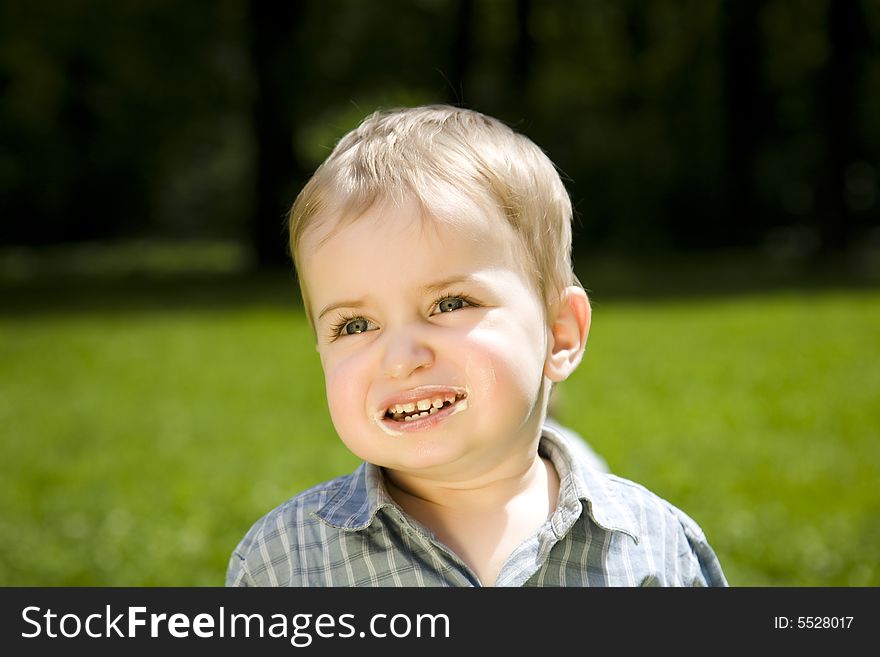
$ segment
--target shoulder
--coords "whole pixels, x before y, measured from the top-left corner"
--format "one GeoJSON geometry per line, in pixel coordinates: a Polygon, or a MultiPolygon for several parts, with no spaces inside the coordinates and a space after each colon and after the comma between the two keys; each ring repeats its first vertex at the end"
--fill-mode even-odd
{"type": "Polygon", "coordinates": [[[646,555],[650,561],[663,567],[658,569],[657,582],[663,585],[698,586],[725,586],[727,583],[718,560],[703,531],[696,521],[678,507],[640,484],[613,474],[593,472],[591,478],[601,478],[610,499],[629,516],[628,521],[635,530],[633,535],[636,551],[646,555]]]}
{"type": "Polygon", "coordinates": [[[355,475],[349,474],[316,485],[294,496],[267,513],[254,523],[240,543],[238,548],[252,549],[256,542],[270,538],[283,533],[293,527],[298,527],[308,524],[316,512],[322,508],[331,498],[348,487],[355,475]]]}
{"type": "Polygon", "coordinates": [[[706,540],[703,531],[695,521],[679,508],[657,494],[638,483],[613,474],[605,473],[600,473],[614,497],[626,506],[632,513],[639,527],[641,533],[654,530],[659,523],[670,529],[682,531],[686,535],[698,540],[706,540]]]}
{"type": "Polygon", "coordinates": [[[335,496],[351,487],[356,474],[349,474],[316,485],[296,495],[265,514],[250,527],[231,555],[226,577],[226,586],[275,586],[296,585],[301,562],[307,560],[310,552],[320,552],[324,525],[316,514],[335,496]]]}

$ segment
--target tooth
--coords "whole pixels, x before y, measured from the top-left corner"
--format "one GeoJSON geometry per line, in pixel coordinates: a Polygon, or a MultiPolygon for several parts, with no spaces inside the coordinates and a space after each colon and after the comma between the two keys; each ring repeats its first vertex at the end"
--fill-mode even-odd
{"type": "Polygon", "coordinates": [[[393,411],[397,414],[400,414],[404,412],[402,406],[398,404],[392,407],[393,411]]]}
{"type": "Polygon", "coordinates": [[[447,394],[445,398],[446,403],[447,402],[452,403],[455,401],[455,395],[451,395],[447,394]]]}
{"type": "Polygon", "coordinates": [[[435,398],[432,402],[433,407],[437,409],[441,408],[442,407],[444,402],[441,398],[435,398]]]}
{"type": "Polygon", "coordinates": [[[434,414],[438,412],[438,410],[436,407],[432,407],[429,411],[429,415],[432,414],[434,414]]]}
{"type": "Polygon", "coordinates": [[[405,422],[408,422],[413,420],[415,416],[405,416],[404,419],[405,422]]]}
{"type": "Polygon", "coordinates": [[[414,403],[407,403],[403,405],[403,412],[407,412],[408,413],[414,411],[416,407],[414,403]]]}
{"type": "Polygon", "coordinates": [[[422,400],[418,400],[417,405],[418,410],[423,411],[428,410],[431,406],[431,401],[426,399],[422,400]]]}
{"type": "Polygon", "coordinates": [[[419,413],[418,417],[424,417],[429,415],[430,414],[426,411],[422,411],[424,412],[419,413]]]}

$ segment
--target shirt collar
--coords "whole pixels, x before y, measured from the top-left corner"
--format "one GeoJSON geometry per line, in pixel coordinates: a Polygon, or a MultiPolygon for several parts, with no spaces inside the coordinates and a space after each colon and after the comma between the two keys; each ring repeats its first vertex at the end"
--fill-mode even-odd
{"type": "MultiPolygon", "coordinates": [[[[614,487],[610,486],[606,475],[577,460],[567,441],[581,439],[576,436],[568,438],[555,428],[543,426],[540,451],[551,460],[560,478],[560,502],[552,521],[560,536],[585,511],[596,524],[605,530],[625,532],[638,544],[639,538],[636,519],[630,509],[620,498],[614,487]]],[[[345,483],[315,512],[318,518],[331,526],[348,531],[359,531],[368,527],[379,512],[386,507],[398,508],[385,488],[382,470],[371,463],[362,463],[353,474],[343,479],[345,483]]]]}
{"type": "Polygon", "coordinates": [[[584,510],[594,523],[605,530],[625,533],[633,539],[635,543],[639,543],[638,523],[630,507],[620,498],[618,487],[612,486],[607,473],[595,469],[584,459],[575,458],[576,451],[569,442],[583,440],[576,434],[545,425],[542,429],[542,438],[539,449],[553,464],[560,479],[560,493],[557,511],[552,520],[559,529],[559,535],[566,532],[571,523],[566,521],[580,516],[584,510]]]}
{"type": "Polygon", "coordinates": [[[384,477],[380,468],[370,463],[364,462],[348,477],[343,478],[344,484],[315,513],[319,519],[336,528],[352,531],[362,530],[370,525],[378,512],[386,506],[395,507],[395,503],[387,492],[384,483],[384,477]]]}

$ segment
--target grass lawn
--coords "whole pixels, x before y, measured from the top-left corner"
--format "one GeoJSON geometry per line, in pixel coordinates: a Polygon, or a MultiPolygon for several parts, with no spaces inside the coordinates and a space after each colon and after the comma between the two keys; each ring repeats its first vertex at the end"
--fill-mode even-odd
{"type": "MultiPolygon", "coordinates": [[[[326,411],[320,367],[305,319],[294,303],[294,286],[287,280],[270,284],[228,281],[209,284],[136,286],[117,282],[78,291],[74,284],[41,300],[26,290],[8,295],[0,312],[0,511],[0,585],[221,585],[229,552],[255,519],[299,490],[352,469],[357,462],[336,439],[326,411]]],[[[691,298],[595,298],[593,327],[584,364],[560,390],[558,418],[585,436],[618,474],[636,480],[680,506],[703,526],[733,585],[880,585],[880,290],[825,289],[691,298]]]]}

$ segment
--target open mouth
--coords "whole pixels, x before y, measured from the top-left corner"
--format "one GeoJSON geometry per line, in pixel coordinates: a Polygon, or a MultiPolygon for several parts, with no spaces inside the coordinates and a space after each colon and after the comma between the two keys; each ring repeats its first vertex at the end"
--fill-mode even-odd
{"type": "Polygon", "coordinates": [[[403,423],[412,421],[435,414],[451,407],[466,398],[466,393],[454,393],[449,392],[421,399],[417,401],[403,404],[397,404],[386,409],[383,419],[390,421],[403,423]]]}

